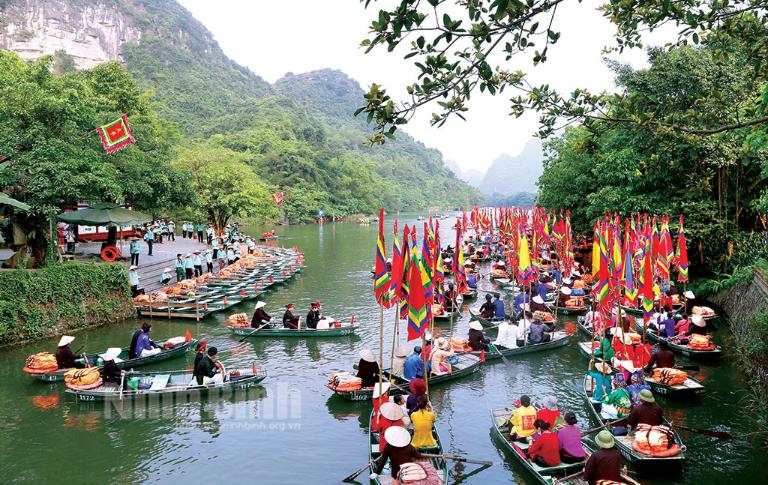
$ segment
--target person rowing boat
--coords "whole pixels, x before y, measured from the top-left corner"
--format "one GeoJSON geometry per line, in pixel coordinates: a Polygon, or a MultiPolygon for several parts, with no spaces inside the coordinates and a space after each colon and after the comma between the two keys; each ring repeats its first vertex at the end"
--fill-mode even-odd
{"type": "Polygon", "coordinates": [[[381,442],[387,444],[382,448],[382,452],[372,472],[369,476],[370,480],[376,480],[386,464],[388,459],[390,462],[391,475],[395,482],[399,480],[401,467],[405,464],[417,461],[422,459],[422,455],[418,451],[411,443],[411,436],[409,432],[401,426],[391,426],[384,433],[380,433],[381,442]]]}
{"type": "Polygon", "coordinates": [[[492,302],[492,298],[491,294],[485,294],[485,302],[481,306],[479,310],[480,312],[480,316],[485,319],[493,319],[495,311],[494,308],[494,303],[492,302]]]}
{"type": "Polygon", "coordinates": [[[257,328],[268,327],[269,322],[271,322],[272,318],[263,308],[266,306],[266,303],[262,301],[258,301],[255,306],[255,311],[252,318],[251,323],[251,328],[257,328]]]}
{"type": "Polygon", "coordinates": [[[292,313],[295,308],[295,304],[291,303],[286,306],[286,310],[284,314],[282,319],[284,328],[299,329],[299,323],[300,317],[297,317],[292,313]]]}
{"type": "Polygon", "coordinates": [[[320,312],[321,308],[321,301],[317,301],[311,304],[311,308],[306,318],[306,323],[308,328],[315,329],[317,328],[318,322],[323,318],[320,312]]]}
{"type": "Polygon", "coordinates": [[[102,378],[104,383],[113,383],[120,384],[125,371],[120,369],[117,364],[118,357],[122,351],[122,349],[118,347],[108,348],[103,355],[104,366],[102,370],[102,378]]]}
{"type": "Polygon", "coordinates": [[[378,382],[380,371],[378,363],[376,361],[373,351],[369,349],[363,349],[360,353],[360,359],[358,365],[358,371],[356,376],[362,380],[362,387],[373,387],[378,382]]]}
{"type": "Polygon", "coordinates": [[[607,430],[602,430],[597,435],[594,443],[598,446],[599,450],[592,454],[587,461],[584,471],[584,479],[591,485],[608,482],[622,483],[622,479],[620,471],[621,465],[621,453],[615,446],[615,440],[612,434],[607,430]]]}
{"type": "Polygon", "coordinates": [[[62,336],[58,344],[55,356],[57,364],[59,369],[72,368],[84,368],[85,364],[77,360],[77,356],[73,352],[70,345],[75,339],[75,337],[64,335],[66,336],[62,336]]]}
{"type": "Polygon", "coordinates": [[[212,346],[207,351],[207,355],[200,362],[194,372],[195,381],[193,379],[193,386],[195,382],[199,385],[218,384],[223,383],[224,379],[223,366],[218,360],[218,353],[217,348],[212,346]]]}
{"type": "Polygon", "coordinates": [[[469,345],[473,351],[487,350],[488,345],[491,341],[484,334],[482,325],[477,321],[471,321],[469,325],[469,331],[468,335],[469,345]]]}

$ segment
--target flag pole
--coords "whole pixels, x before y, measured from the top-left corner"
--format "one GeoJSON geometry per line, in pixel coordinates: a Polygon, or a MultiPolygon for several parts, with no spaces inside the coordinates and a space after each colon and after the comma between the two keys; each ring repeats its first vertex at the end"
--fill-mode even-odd
{"type": "MultiPolygon", "coordinates": [[[[383,393],[381,392],[383,383],[383,347],[384,321],[384,317],[383,304],[379,301],[380,317],[380,324],[379,355],[380,368],[379,371],[379,409],[382,403],[382,397],[383,393]]],[[[392,370],[390,366],[390,372],[392,370]]]]}

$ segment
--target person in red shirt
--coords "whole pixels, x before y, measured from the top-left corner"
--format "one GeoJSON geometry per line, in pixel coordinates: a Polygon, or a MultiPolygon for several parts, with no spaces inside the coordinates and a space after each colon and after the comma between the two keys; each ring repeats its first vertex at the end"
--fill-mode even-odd
{"type": "Polygon", "coordinates": [[[543,420],[549,424],[549,429],[554,430],[557,424],[562,426],[563,422],[560,411],[557,408],[557,398],[551,395],[544,397],[541,403],[541,408],[537,412],[537,418],[543,420]]]}
{"type": "Polygon", "coordinates": [[[528,456],[533,462],[543,467],[552,467],[560,464],[559,441],[558,436],[550,431],[550,427],[548,423],[542,419],[538,419],[533,423],[539,436],[528,449],[528,456]]]}

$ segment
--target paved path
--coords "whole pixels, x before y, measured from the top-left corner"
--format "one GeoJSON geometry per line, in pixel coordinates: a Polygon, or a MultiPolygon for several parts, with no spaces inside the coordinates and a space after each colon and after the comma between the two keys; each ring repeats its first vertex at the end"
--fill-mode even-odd
{"type": "MultiPolygon", "coordinates": [[[[175,280],[174,262],[178,253],[185,255],[196,250],[205,250],[208,245],[199,243],[196,239],[182,238],[177,236],[175,242],[164,239],[162,244],[153,244],[153,255],[149,257],[147,244],[142,241],[141,253],[139,257],[139,277],[143,288],[148,293],[161,287],[159,279],[165,267],[170,267],[175,280]]],[[[76,259],[79,261],[92,262],[96,259],[100,260],[99,254],[101,249],[101,242],[92,242],[90,243],[77,243],[76,248],[76,259]]],[[[128,247],[130,241],[126,240],[121,249],[125,257],[123,261],[128,266],[130,262],[128,247]]]]}

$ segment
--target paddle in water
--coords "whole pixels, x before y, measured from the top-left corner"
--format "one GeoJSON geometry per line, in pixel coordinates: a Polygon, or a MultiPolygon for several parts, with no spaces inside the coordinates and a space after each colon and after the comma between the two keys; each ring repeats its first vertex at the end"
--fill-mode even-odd
{"type": "Polygon", "coordinates": [[[247,335],[243,337],[240,341],[241,343],[245,341],[246,339],[254,334],[259,330],[267,326],[271,322],[268,322],[255,329],[247,335]]]}
{"type": "Polygon", "coordinates": [[[506,365],[511,365],[511,363],[504,355],[494,344],[489,342],[489,344],[494,351],[498,353],[502,360],[506,365]]]}
{"type": "Polygon", "coordinates": [[[493,465],[493,461],[480,460],[472,459],[456,455],[444,454],[433,454],[423,453],[422,456],[429,458],[439,458],[449,460],[462,462],[466,463],[484,465],[489,466],[493,465]]]}
{"type": "Polygon", "coordinates": [[[669,424],[674,428],[681,430],[692,432],[700,434],[717,438],[721,440],[729,440],[733,438],[732,434],[727,432],[719,431],[697,428],[691,428],[670,422],[669,424]]]}

